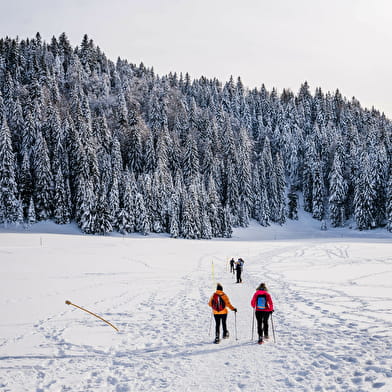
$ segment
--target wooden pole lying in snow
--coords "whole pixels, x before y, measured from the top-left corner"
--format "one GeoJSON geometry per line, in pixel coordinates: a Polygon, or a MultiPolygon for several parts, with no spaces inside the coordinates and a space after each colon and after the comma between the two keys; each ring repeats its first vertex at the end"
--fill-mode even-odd
{"type": "Polygon", "coordinates": [[[103,321],[109,325],[113,328],[118,332],[119,332],[119,329],[109,322],[96,314],[84,308],[72,303],[71,301],[67,300],[64,302],[68,305],[71,305],[84,311],[94,316],[103,321]]]}

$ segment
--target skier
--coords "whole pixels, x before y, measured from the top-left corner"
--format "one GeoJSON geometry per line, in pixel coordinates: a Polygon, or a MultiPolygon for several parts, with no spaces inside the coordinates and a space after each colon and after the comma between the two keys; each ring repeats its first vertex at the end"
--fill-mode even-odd
{"type": "Polygon", "coordinates": [[[243,268],[243,266],[244,262],[242,258],[239,258],[236,263],[236,268],[235,266],[236,271],[236,275],[237,281],[236,283],[242,283],[242,279],[241,276],[243,268]]]}
{"type": "Polygon", "coordinates": [[[234,266],[235,262],[234,258],[233,257],[230,261],[230,272],[234,274],[235,272],[234,266]]]}
{"type": "Polygon", "coordinates": [[[257,343],[262,344],[263,342],[263,333],[264,335],[264,339],[267,340],[269,339],[268,330],[268,320],[271,313],[274,312],[274,308],[272,299],[269,293],[268,294],[268,289],[265,283],[261,283],[256,290],[256,291],[252,298],[251,303],[252,308],[254,309],[257,321],[258,333],[259,338],[257,343]]]}
{"type": "Polygon", "coordinates": [[[228,332],[226,323],[228,310],[227,311],[227,307],[231,309],[232,311],[237,312],[236,308],[232,306],[228,297],[223,291],[222,284],[218,283],[216,288],[216,292],[210,297],[209,305],[213,310],[216,327],[215,329],[216,335],[214,343],[219,343],[220,339],[219,340],[220,334],[220,323],[222,320],[223,334],[223,339],[229,338],[229,332],[228,332]]]}

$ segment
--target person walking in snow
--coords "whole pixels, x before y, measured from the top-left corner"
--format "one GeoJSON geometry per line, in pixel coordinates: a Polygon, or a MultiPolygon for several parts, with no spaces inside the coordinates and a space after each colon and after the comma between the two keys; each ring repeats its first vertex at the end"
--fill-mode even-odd
{"type": "Polygon", "coordinates": [[[254,310],[257,321],[258,335],[259,336],[258,343],[262,344],[264,340],[262,339],[269,340],[269,333],[268,320],[271,313],[274,312],[274,308],[272,299],[269,293],[268,294],[268,289],[265,283],[261,283],[256,290],[255,294],[253,296],[251,301],[251,305],[254,310]]]}
{"type": "Polygon", "coordinates": [[[234,270],[235,261],[233,257],[230,261],[230,272],[234,274],[235,272],[235,268],[234,270]]]}
{"type": "Polygon", "coordinates": [[[223,333],[223,339],[229,338],[229,332],[226,324],[228,311],[227,308],[230,308],[232,311],[237,312],[236,308],[232,306],[228,297],[223,291],[222,285],[218,282],[215,293],[211,297],[209,301],[209,306],[212,308],[216,325],[215,330],[215,335],[216,335],[214,343],[219,343],[220,339],[220,324],[222,321],[223,333]]]}
{"type": "Polygon", "coordinates": [[[236,263],[236,268],[235,266],[236,271],[236,275],[237,281],[236,283],[242,283],[242,279],[241,276],[243,268],[244,262],[242,258],[239,258],[236,263]]]}

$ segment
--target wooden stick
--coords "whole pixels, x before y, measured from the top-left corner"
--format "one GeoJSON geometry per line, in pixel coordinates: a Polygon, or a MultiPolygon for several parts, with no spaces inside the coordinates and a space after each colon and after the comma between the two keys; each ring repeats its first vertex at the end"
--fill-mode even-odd
{"type": "Polygon", "coordinates": [[[94,316],[103,321],[109,325],[113,328],[118,332],[119,332],[119,329],[109,322],[96,314],[86,309],[75,304],[68,300],[67,300],[64,302],[68,305],[71,305],[84,311],[94,316]]]}

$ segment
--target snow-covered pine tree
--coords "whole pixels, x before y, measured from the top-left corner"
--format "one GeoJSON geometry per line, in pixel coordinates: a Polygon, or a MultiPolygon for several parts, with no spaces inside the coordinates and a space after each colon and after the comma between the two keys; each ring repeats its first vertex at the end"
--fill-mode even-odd
{"type": "Polygon", "coordinates": [[[305,147],[305,153],[303,170],[302,177],[303,208],[307,212],[313,212],[313,205],[314,169],[316,158],[315,146],[313,140],[307,140],[305,147]]]}
{"type": "Polygon", "coordinates": [[[371,167],[368,154],[364,151],[361,156],[361,162],[363,166],[363,170],[360,177],[357,180],[355,185],[354,206],[354,216],[358,230],[366,230],[374,227],[374,219],[373,215],[375,194],[376,194],[374,187],[373,176],[371,172],[371,167]]]}
{"type": "Polygon", "coordinates": [[[202,191],[200,195],[200,203],[199,201],[200,209],[200,238],[207,239],[211,239],[212,237],[212,230],[208,207],[208,196],[205,190],[203,185],[202,187],[202,191]]]}
{"type": "Polygon", "coordinates": [[[288,202],[288,218],[294,220],[298,220],[298,196],[293,189],[289,192],[288,197],[289,201],[288,202]]]}
{"type": "Polygon", "coordinates": [[[33,172],[33,191],[36,215],[38,220],[45,220],[51,218],[53,213],[53,181],[51,167],[49,157],[49,153],[46,142],[41,132],[39,130],[36,135],[35,143],[34,143],[31,156],[33,172]]]}
{"type": "Polygon", "coordinates": [[[135,202],[135,225],[136,231],[142,233],[143,235],[147,235],[150,231],[150,228],[151,224],[149,215],[145,206],[145,205],[142,194],[138,192],[136,195],[135,202]]]}
{"type": "MultiPolygon", "coordinates": [[[[3,211],[0,211],[0,223],[5,222],[5,223],[16,222],[18,217],[18,203],[17,186],[15,172],[15,157],[13,151],[10,132],[4,115],[1,110],[0,110],[0,119],[1,123],[0,128],[0,186],[1,194],[0,207],[3,211]]],[[[1,94],[0,96],[0,109],[1,109],[1,94]]]]}
{"type": "Polygon", "coordinates": [[[176,189],[172,194],[169,203],[169,233],[172,238],[178,238],[180,235],[180,192],[176,189]]]}
{"type": "Polygon", "coordinates": [[[386,215],[387,227],[388,231],[392,232],[392,167],[390,162],[389,175],[387,186],[386,210],[386,215]]]}
{"type": "Polygon", "coordinates": [[[225,206],[222,210],[222,219],[221,217],[222,223],[222,237],[227,238],[231,238],[232,234],[232,228],[231,217],[230,208],[227,206],[225,206]]]}
{"type": "Polygon", "coordinates": [[[324,178],[321,167],[321,163],[315,163],[314,166],[313,179],[312,202],[312,215],[314,219],[321,220],[324,218],[325,211],[324,204],[324,200],[325,190],[323,178],[324,178]]]}
{"type": "Polygon", "coordinates": [[[136,178],[142,173],[143,169],[143,147],[141,137],[141,127],[142,129],[141,120],[133,110],[134,119],[130,125],[128,136],[126,143],[127,151],[127,161],[129,169],[135,174],[136,178]]]}
{"type": "Polygon", "coordinates": [[[197,145],[195,140],[195,136],[193,132],[189,132],[185,144],[184,149],[184,153],[182,161],[182,168],[184,181],[186,186],[188,186],[194,181],[198,178],[199,173],[200,169],[199,159],[197,145]]]}
{"type": "Polygon", "coordinates": [[[113,217],[111,211],[111,207],[109,204],[107,196],[107,191],[105,186],[101,184],[101,187],[96,205],[94,210],[95,216],[93,233],[104,234],[108,233],[113,231],[113,225],[112,227],[113,217]]]}
{"type": "Polygon", "coordinates": [[[28,210],[27,217],[26,221],[27,225],[32,225],[32,224],[36,223],[36,219],[35,208],[33,198],[31,198],[29,204],[28,210]]]}
{"type": "Polygon", "coordinates": [[[208,198],[207,203],[207,214],[209,218],[211,226],[211,233],[213,237],[223,237],[222,230],[223,232],[222,225],[223,210],[217,191],[217,189],[214,178],[210,174],[207,184],[206,190],[206,194],[208,198]]]}
{"type": "Polygon", "coordinates": [[[246,227],[249,225],[249,220],[251,216],[252,202],[252,187],[251,164],[251,157],[252,145],[247,132],[243,127],[240,131],[238,154],[238,178],[239,200],[240,206],[238,222],[239,226],[246,227]]]}
{"type": "Polygon", "coordinates": [[[329,206],[329,213],[331,221],[331,225],[334,227],[340,227],[344,226],[345,220],[345,205],[347,194],[347,183],[343,175],[342,164],[338,150],[335,154],[331,172],[330,173],[330,182],[329,189],[330,187],[329,206]]]}
{"type": "Polygon", "coordinates": [[[88,234],[92,234],[96,233],[97,224],[96,223],[97,216],[96,213],[97,197],[93,190],[93,186],[89,180],[85,181],[83,177],[80,177],[78,181],[76,199],[77,213],[78,211],[77,221],[82,231],[88,234]]]}
{"type": "Polygon", "coordinates": [[[285,172],[282,159],[280,153],[277,153],[275,159],[276,182],[277,198],[277,213],[275,221],[281,225],[285,223],[286,219],[286,189],[285,172]]]}
{"type": "Polygon", "coordinates": [[[53,216],[55,223],[60,224],[66,224],[70,222],[69,197],[67,193],[67,190],[62,172],[61,167],[59,167],[57,172],[54,177],[54,182],[53,201],[54,209],[53,216]]]}

